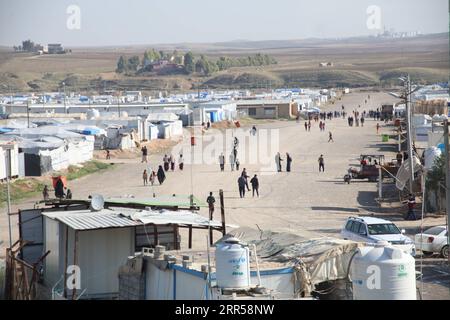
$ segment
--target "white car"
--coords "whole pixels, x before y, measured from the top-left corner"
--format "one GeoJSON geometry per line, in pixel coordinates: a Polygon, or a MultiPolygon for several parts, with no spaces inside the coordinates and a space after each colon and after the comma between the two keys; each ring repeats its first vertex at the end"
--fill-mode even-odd
{"type": "Polygon", "coordinates": [[[410,238],[404,235],[405,231],[403,229],[401,232],[395,224],[387,220],[371,217],[349,217],[344,227],[341,231],[341,237],[345,239],[361,242],[375,243],[379,241],[386,241],[396,247],[401,249],[405,252],[415,256],[416,250],[414,243],[410,238]]]}
{"type": "Polygon", "coordinates": [[[438,253],[444,258],[448,258],[449,251],[448,238],[448,231],[446,226],[437,226],[429,228],[421,233],[415,235],[415,244],[417,249],[422,251],[425,255],[429,254],[438,253]]]}

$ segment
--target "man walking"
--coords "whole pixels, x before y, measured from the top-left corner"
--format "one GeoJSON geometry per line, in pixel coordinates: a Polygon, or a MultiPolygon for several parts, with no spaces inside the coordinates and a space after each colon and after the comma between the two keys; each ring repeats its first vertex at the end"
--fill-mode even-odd
{"type": "Polygon", "coordinates": [[[319,159],[318,157],[319,168],[319,172],[322,172],[320,171],[324,172],[324,160],[323,155],[320,155],[319,159]]]}
{"type": "Polygon", "coordinates": [[[219,160],[220,168],[222,172],[224,171],[225,159],[225,158],[222,152],[220,156],[219,155],[219,160]]]}
{"type": "Polygon", "coordinates": [[[248,180],[249,176],[247,175],[246,168],[244,168],[241,174],[241,175],[245,180],[245,184],[248,192],[249,191],[250,191],[249,185],[248,184],[248,180]]]}
{"type": "Polygon", "coordinates": [[[332,141],[333,142],[334,142],[331,131],[329,133],[329,138],[328,142],[332,141]]]}
{"type": "Polygon", "coordinates": [[[408,212],[407,216],[405,220],[416,220],[416,217],[414,211],[415,203],[416,205],[415,197],[413,194],[409,194],[409,198],[407,202],[408,206],[408,212]]]}
{"type": "Polygon", "coordinates": [[[210,192],[209,196],[208,196],[206,201],[207,201],[209,209],[209,217],[211,221],[213,217],[214,208],[215,200],[215,199],[212,192],[210,192]]]}
{"type": "Polygon", "coordinates": [[[142,154],[142,159],[141,163],[145,162],[146,163],[147,163],[147,159],[148,151],[146,146],[143,146],[141,150],[142,154]]]}
{"type": "Polygon", "coordinates": [[[305,129],[305,131],[308,131],[308,123],[305,121],[304,125],[305,129]]]}
{"type": "Polygon", "coordinates": [[[259,197],[259,190],[258,192],[259,187],[259,183],[256,173],[253,178],[250,181],[250,182],[252,186],[252,196],[254,197],[256,191],[257,197],[259,197]]]}
{"type": "Polygon", "coordinates": [[[229,157],[231,169],[231,171],[234,171],[235,161],[236,163],[235,157],[233,152],[231,152],[229,157]]]}
{"type": "Polygon", "coordinates": [[[242,175],[238,178],[238,184],[240,197],[243,198],[245,197],[245,187],[246,183],[245,180],[242,175]]]}

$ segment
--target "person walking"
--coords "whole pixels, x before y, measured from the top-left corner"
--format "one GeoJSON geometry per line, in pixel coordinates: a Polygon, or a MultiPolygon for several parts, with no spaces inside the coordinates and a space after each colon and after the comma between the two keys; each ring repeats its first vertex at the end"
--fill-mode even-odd
{"type": "Polygon", "coordinates": [[[184,161],[183,156],[181,153],[179,156],[179,163],[178,161],[179,165],[179,168],[182,172],[184,165],[184,161]]]}
{"type": "Polygon", "coordinates": [[[219,157],[219,162],[221,171],[223,172],[224,170],[225,160],[225,158],[222,152],[219,157]]]}
{"type": "Polygon", "coordinates": [[[142,177],[143,179],[143,183],[145,187],[148,183],[148,175],[147,170],[144,170],[143,173],[142,177]]]}
{"type": "Polygon", "coordinates": [[[361,116],[360,123],[361,121],[361,127],[364,127],[364,124],[365,120],[364,116],[361,116]]]}
{"type": "Polygon", "coordinates": [[[334,142],[331,130],[329,133],[329,138],[328,142],[331,142],[329,141],[334,142]]]}
{"type": "Polygon", "coordinates": [[[160,185],[162,185],[164,181],[166,178],[163,167],[160,164],[157,174],[157,178],[160,185]]]}
{"type": "Polygon", "coordinates": [[[323,155],[320,155],[319,159],[318,157],[319,168],[319,172],[322,172],[320,171],[324,172],[324,160],[323,155]]]}
{"type": "Polygon", "coordinates": [[[281,157],[280,152],[277,152],[276,157],[275,155],[275,160],[277,168],[278,173],[279,172],[282,172],[281,161],[283,161],[283,159],[281,157]]]}
{"type": "Polygon", "coordinates": [[[239,171],[239,169],[240,163],[238,158],[237,157],[235,162],[236,168],[236,170],[239,171]]]}
{"type": "Polygon", "coordinates": [[[377,134],[379,134],[379,132],[380,126],[378,122],[376,126],[377,134]]]}
{"type": "Polygon", "coordinates": [[[164,171],[168,171],[169,169],[169,158],[166,153],[163,158],[164,170],[164,171]]]}
{"type": "Polygon", "coordinates": [[[64,198],[65,195],[64,190],[64,183],[60,177],[56,182],[54,190],[55,192],[55,197],[60,199],[64,198]]]}
{"type": "Polygon", "coordinates": [[[240,197],[243,198],[245,197],[245,189],[246,183],[244,177],[241,175],[238,179],[238,184],[240,197]]]}
{"type": "Polygon", "coordinates": [[[210,220],[212,220],[215,207],[215,199],[212,192],[210,192],[209,197],[208,195],[206,202],[207,200],[209,211],[209,216],[210,220]]]}
{"type": "Polygon", "coordinates": [[[170,165],[171,171],[174,171],[175,169],[175,160],[172,154],[171,154],[169,158],[170,165]]]}
{"type": "Polygon", "coordinates": [[[73,197],[71,189],[67,188],[66,189],[66,199],[70,200],[71,198],[72,200],[72,195],[73,197]]]}
{"type": "Polygon", "coordinates": [[[106,151],[106,160],[110,160],[110,152],[108,148],[106,151]]]}
{"type": "Polygon", "coordinates": [[[149,179],[152,186],[154,185],[156,173],[154,171],[150,171],[150,174],[149,179]]]}
{"type": "Polygon", "coordinates": [[[234,171],[235,161],[236,163],[235,159],[234,154],[232,151],[229,156],[230,163],[231,169],[231,171],[234,171]]]}
{"type": "Polygon", "coordinates": [[[291,171],[291,168],[292,158],[289,153],[286,153],[286,171],[289,172],[291,171]]]}
{"type": "Polygon", "coordinates": [[[142,154],[142,158],[141,163],[145,163],[143,162],[147,163],[147,161],[148,151],[146,146],[143,146],[141,149],[142,154]]]}
{"type": "Polygon", "coordinates": [[[255,174],[253,178],[250,181],[250,182],[252,186],[252,196],[254,197],[256,191],[257,197],[259,197],[259,190],[258,192],[259,186],[259,181],[256,174],[255,174]]]}
{"type": "Polygon", "coordinates": [[[42,192],[43,198],[44,200],[48,200],[49,198],[49,189],[47,185],[45,185],[42,192]]]}
{"type": "Polygon", "coordinates": [[[319,122],[319,128],[321,132],[322,130],[322,121],[319,122]]]}
{"type": "Polygon", "coordinates": [[[245,186],[246,184],[247,191],[251,191],[250,190],[248,183],[248,180],[249,176],[247,174],[246,168],[244,168],[241,174],[242,178],[243,176],[245,180],[245,186]]]}
{"type": "Polygon", "coordinates": [[[408,212],[405,220],[416,220],[416,218],[414,210],[415,204],[416,204],[415,197],[413,194],[409,194],[409,198],[407,202],[408,208],[408,212]]]}
{"type": "Polygon", "coordinates": [[[308,123],[305,121],[304,125],[305,129],[305,131],[308,131],[308,123]]]}
{"type": "Polygon", "coordinates": [[[308,124],[308,131],[312,130],[311,129],[311,121],[309,121],[308,124]]]}

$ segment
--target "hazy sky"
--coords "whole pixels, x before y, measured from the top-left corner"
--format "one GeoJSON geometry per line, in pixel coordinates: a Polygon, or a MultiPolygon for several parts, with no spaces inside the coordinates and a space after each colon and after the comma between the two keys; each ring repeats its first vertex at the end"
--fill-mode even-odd
{"type": "Polygon", "coordinates": [[[250,40],[271,40],[298,39],[314,37],[328,38],[375,34],[378,30],[368,30],[366,23],[368,16],[366,10],[371,5],[377,5],[381,10],[381,24],[399,31],[420,31],[424,33],[447,32],[449,27],[448,12],[448,0],[220,0],[51,0],[0,0],[0,45],[20,44],[21,40],[30,39],[41,44],[60,42],[67,46],[79,46],[145,44],[189,42],[217,42],[241,39],[250,40]],[[77,5],[80,9],[80,29],[71,30],[66,26],[69,16],[66,12],[68,5],[77,5]]]}

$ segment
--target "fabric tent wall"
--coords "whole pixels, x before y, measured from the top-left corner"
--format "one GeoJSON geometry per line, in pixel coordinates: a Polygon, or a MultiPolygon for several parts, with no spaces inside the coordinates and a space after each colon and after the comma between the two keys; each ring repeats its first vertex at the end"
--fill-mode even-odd
{"type": "Polygon", "coordinates": [[[26,153],[24,154],[25,168],[25,176],[40,176],[45,173],[48,171],[42,172],[41,165],[41,157],[36,154],[32,154],[26,153]]]}
{"type": "Polygon", "coordinates": [[[9,162],[8,157],[9,159],[8,151],[5,145],[5,147],[0,146],[0,179],[5,179],[7,175],[7,173],[9,169],[8,166],[10,162],[10,167],[11,171],[10,173],[11,177],[16,177],[20,176],[19,171],[19,158],[18,145],[14,143],[10,153],[11,157],[9,162]]]}
{"type": "Polygon", "coordinates": [[[175,120],[177,121],[172,121],[170,122],[171,130],[171,135],[182,135],[183,133],[183,128],[182,121],[180,120],[175,120]]]}

